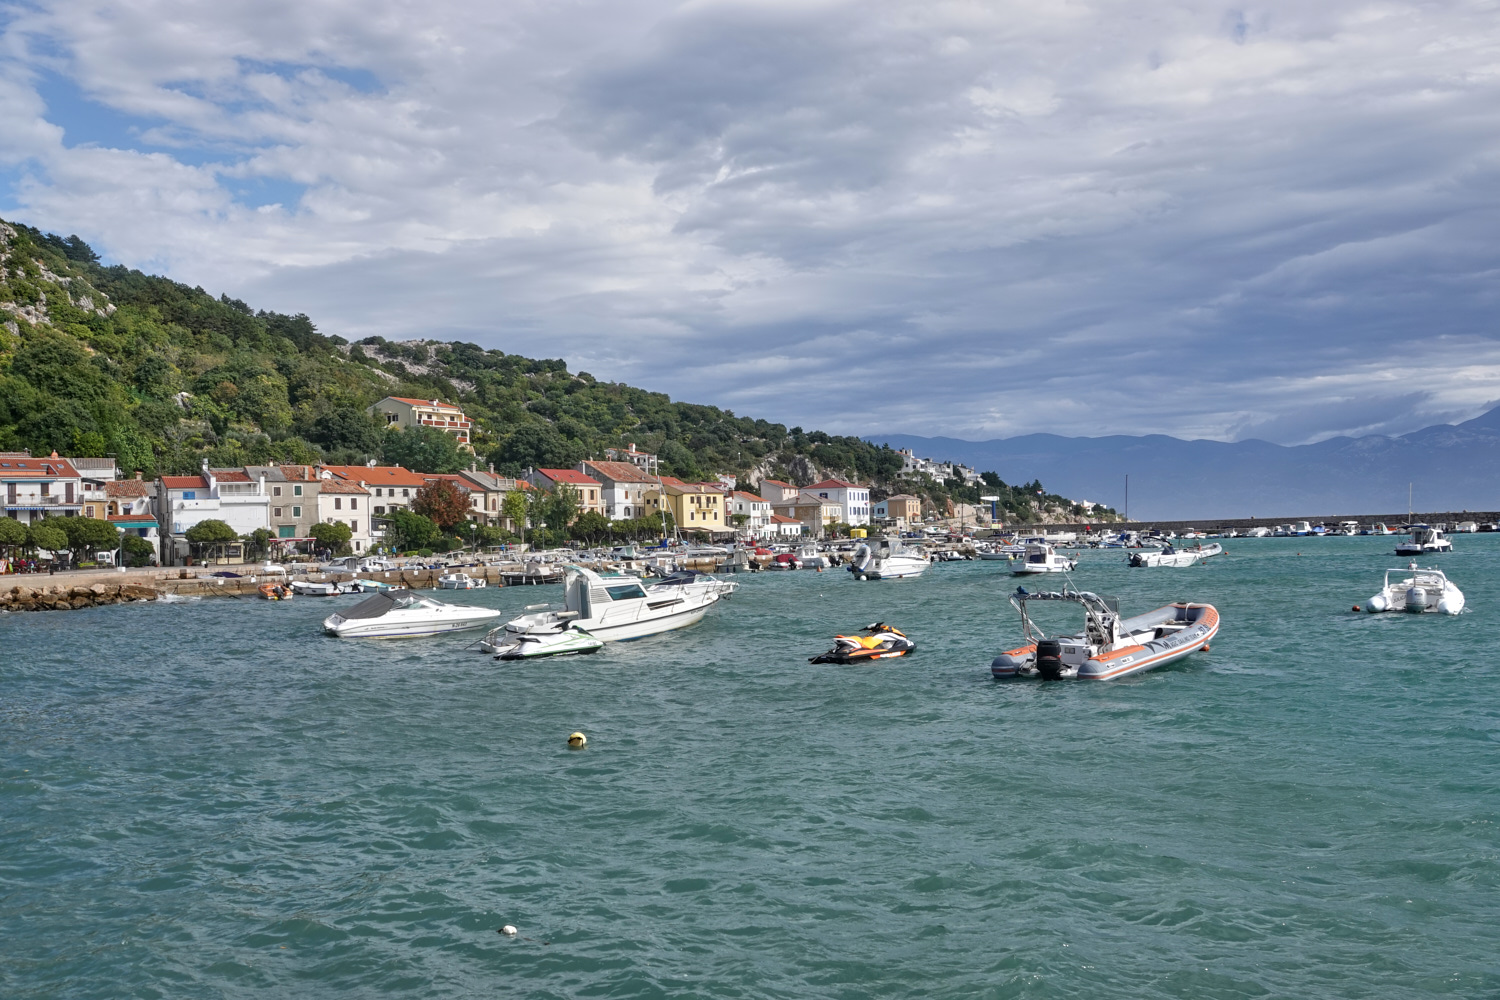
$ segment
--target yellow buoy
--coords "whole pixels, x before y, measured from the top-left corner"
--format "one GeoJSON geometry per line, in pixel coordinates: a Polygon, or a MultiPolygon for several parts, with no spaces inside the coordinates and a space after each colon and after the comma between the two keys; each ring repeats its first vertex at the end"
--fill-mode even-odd
{"type": "Polygon", "coordinates": [[[587,742],[587,737],[581,732],[574,731],[568,738],[567,742],[570,748],[577,749],[581,749],[585,747],[587,742]]]}

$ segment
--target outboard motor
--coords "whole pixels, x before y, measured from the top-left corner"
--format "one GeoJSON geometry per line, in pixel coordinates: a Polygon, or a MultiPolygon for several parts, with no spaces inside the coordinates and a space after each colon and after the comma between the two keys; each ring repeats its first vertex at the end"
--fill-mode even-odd
{"type": "Polygon", "coordinates": [[[857,579],[863,579],[868,573],[874,561],[873,554],[868,544],[862,542],[852,554],[848,571],[854,574],[857,579]]]}
{"type": "Polygon", "coordinates": [[[1420,613],[1427,611],[1429,597],[1427,592],[1423,587],[1413,586],[1407,589],[1405,597],[1405,608],[1407,612],[1420,613]]]}
{"type": "Polygon", "coordinates": [[[1036,645],[1036,667],[1040,676],[1046,680],[1057,680],[1062,678],[1063,664],[1061,653],[1061,644],[1058,640],[1044,639],[1038,641],[1036,645]]]}

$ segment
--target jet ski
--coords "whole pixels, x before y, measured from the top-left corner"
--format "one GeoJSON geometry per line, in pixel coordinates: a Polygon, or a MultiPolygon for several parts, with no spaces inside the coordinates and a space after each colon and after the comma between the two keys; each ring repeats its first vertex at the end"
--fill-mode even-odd
{"type": "Polygon", "coordinates": [[[582,629],[570,625],[557,632],[543,633],[508,633],[503,628],[494,630],[480,645],[484,651],[495,654],[497,660],[514,660],[573,654],[592,654],[601,649],[605,642],[582,629]]]}
{"type": "Polygon", "coordinates": [[[835,647],[826,652],[809,659],[809,663],[830,663],[849,664],[904,656],[915,650],[915,643],[898,630],[883,623],[875,623],[862,630],[863,635],[849,636],[840,635],[835,637],[835,647]]]}

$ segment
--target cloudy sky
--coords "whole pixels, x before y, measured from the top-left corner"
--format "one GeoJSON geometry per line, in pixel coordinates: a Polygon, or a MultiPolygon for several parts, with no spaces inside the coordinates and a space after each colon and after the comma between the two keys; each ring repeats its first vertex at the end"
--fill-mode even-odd
{"type": "Polygon", "coordinates": [[[768,419],[847,433],[903,432],[981,438],[1044,430],[1067,434],[1140,433],[1298,443],[1340,433],[1395,432],[1474,415],[1500,399],[1500,2],[1283,0],[1237,6],[1182,0],[1025,0],[1021,2],[449,2],[445,0],[0,0],[0,216],[84,237],[109,259],[241,297],[258,307],[309,313],[325,333],[471,340],[768,419]]]}

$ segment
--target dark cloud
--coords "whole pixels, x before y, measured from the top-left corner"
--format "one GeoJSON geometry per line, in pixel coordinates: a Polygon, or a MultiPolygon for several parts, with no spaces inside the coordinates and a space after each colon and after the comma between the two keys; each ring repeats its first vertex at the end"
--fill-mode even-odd
{"type": "Polygon", "coordinates": [[[268,21],[263,5],[165,3],[146,12],[60,0],[28,8],[6,26],[0,66],[0,164],[17,170],[5,213],[89,238],[115,258],[315,317],[344,335],[449,336],[570,361],[595,373],[789,422],[837,430],[985,437],[1030,431],[1151,433],[1300,442],[1352,431],[1398,432],[1475,412],[1500,392],[1495,297],[1500,76],[1491,66],[1500,27],[1483,10],[1416,3],[1223,6],[635,3],[495,7],[443,3],[288,4],[268,21]],[[44,108],[36,90],[45,74],[63,74],[92,105],[155,127],[138,145],[70,145],[68,110],[44,108]]]}

